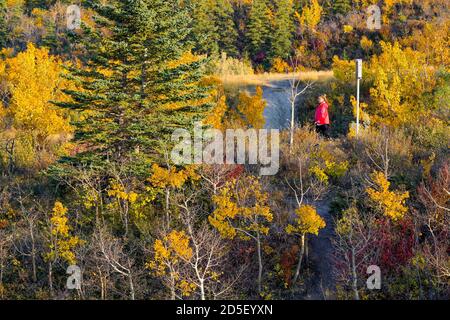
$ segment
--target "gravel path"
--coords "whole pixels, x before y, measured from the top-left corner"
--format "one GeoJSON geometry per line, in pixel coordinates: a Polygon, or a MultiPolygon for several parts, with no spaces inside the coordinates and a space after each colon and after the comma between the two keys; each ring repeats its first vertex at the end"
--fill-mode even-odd
{"type": "MultiPolygon", "coordinates": [[[[315,203],[318,212],[325,220],[327,225],[325,229],[321,230],[318,236],[312,236],[309,240],[309,258],[314,270],[314,275],[309,286],[310,290],[305,298],[311,300],[333,299],[334,295],[335,285],[332,274],[331,258],[332,252],[332,245],[331,241],[334,234],[334,223],[333,218],[330,212],[330,200],[324,200],[319,202],[315,203]]],[[[271,129],[281,129],[289,127],[290,119],[289,91],[289,81],[273,82],[271,86],[263,86],[264,96],[267,102],[267,106],[265,112],[266,124],[266,128],[271,129]]],[[[249,92],[254,93],[254,88],[248,87],[249,92]]]]}

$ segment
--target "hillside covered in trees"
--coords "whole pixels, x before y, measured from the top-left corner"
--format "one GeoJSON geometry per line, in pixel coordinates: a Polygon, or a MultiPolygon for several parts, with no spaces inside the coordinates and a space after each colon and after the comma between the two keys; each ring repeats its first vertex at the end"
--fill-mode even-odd
{"type": "Polygon", "coordinates": [[[120,299],[171,300],[262,299],[448,300],[450,296],[450,175],[449,171],[450,23],[447,0],[135,0],[0,0],[0,299],[72,299],[81,300],[120,299]],[[182,165],[172,160],[173,134],[181,129],[196,133],[196,124],[221,132],[266,128],[266,110],[271,102],[264,99],[264,85],[248,90],[227,85],[227,80],[250,77],[283,78],[288,84],[285,104],[293,111],[289,126],[280,128],[279,169],[275,175],[260,175],[261,164],[207,164],[200,161],[182,165]],[[332,125],[330,137],[324,137],[313,129],[317,97],[327,94],[332,125]],[[360,126],[356,132],[357,104],[355,70],[357,57],[365,62],[361,85],[360,126]],[[71,28],[67,9],[71,4],[80,9],[80,27],[71,28]],[[73,288],[67,287],[68,270],[81,269],[82,281],[73,288]],[[368,287],[368,270],[380,270],[382,276],[378,288],[368,287]],[[380,27],[370,28],[370,5],[380,8],[380,27]],[[319,82],[309,76],[328,69],[333,75],[319,82]]]}

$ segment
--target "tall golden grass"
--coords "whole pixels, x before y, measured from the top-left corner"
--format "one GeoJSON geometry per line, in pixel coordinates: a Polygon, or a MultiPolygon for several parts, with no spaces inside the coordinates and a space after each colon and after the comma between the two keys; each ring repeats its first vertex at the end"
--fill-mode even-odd
{"type": "Polygon", "coordinates": [[[287,80],[295,78],[304,81],[310,81],[325,82],[333,79],[333,71],[304,71],[306,72],[290,73],[269,73],[259,74],[237,75],[225,75],[219,76],[223,83],[229,85],[248,85],[267,86],[271,86],[272,82],[287,80]]]}

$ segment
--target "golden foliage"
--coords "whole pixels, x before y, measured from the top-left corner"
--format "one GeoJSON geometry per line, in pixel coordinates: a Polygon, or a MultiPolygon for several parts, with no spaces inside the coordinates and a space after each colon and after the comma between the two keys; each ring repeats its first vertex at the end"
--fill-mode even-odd
{"type": "Polygon", "coordinates": [[[368,51],[373,47],[373,41],[369,39],[365,36],[364,35],[360,41],[360,44],[362,49],[367,52],[368,51]]]}
{"type": "Polygon", "coordinates": [[[204,120],[205,125],[210,125],[212,128],[220,130],[224,130],[225,128],[223,122],[228,107],[226,103],[226,97],[224,94],[219,100],[215,107],[214,107],[204,120]]]}
{"type": "Polygon", "coordinates": [[[78,237],[70,235],[70,228],[68,224],[68,220],[67,215],[68,210],[61,202],[57,201],[54,206],[50,220],[51,224],[51,234],[54,239],[50,245],[50,251],[47,255],[46,258],[50,260],[54,260],[58,257],[60,257],[71,265],[76,264],[76,259],[75,254],[73,250],[78,246],[82,244],[82,242],[78,237]]]}
{"type": "Polygon", "coordinates": [[[341,60],[338,56],[334,56],[333,59],[333,63],[332,67],[334,75],[338,80],[347,83],[352,82],[355,78],[355,67],[356,69],[355,61],[341,60]]]}
{"type": "Polygon", "coordinates": [[[309,29],[314,30],[316,27],[320,22],[323,10],[321,6],[318,1],[319,0],[311,0],[311,2],[309,6],[304,7],[301,15],[297,12],[295,12],[295,15],[298,21],[301,26],[309,28],[309,29]]]}
{"type": "Polygon", "coordinates": [[[353,32],[354,28],[350,25],[344,25],[343,28],[344,33],[349,33],[353,32]]]}
{"type": "Polygon", "coordinates": [[[315,207],[308,205],[303,205],[295,211],[296,214],[295,225],[289,224],[286,228],[286,232],[289,234],[297,234],[301,235],[310,234],[318,235],[320,230],[326,227],[326,223],[322,217],[318,214],[315,207]]]}
{"type": "Polygon", "coordinates": [[[178,170],[172,166],[168,169],[163,168],[156,164],[153,164],[152,169],[153,175],[148,179],[152,185],[157,188],[164,189],[169,187],[174,188],[179,188],[185,184],[187,180],[191,179],[191,180],[195,181],[199,179],[199,175],[195,171],[195,166],[188,166],[182,170],[178,170]]]}
{"type": "MultiPolygon", "coordinates": [[[[36,154],[40,150],[57,151],[69,138],[73,130],[63,112],[50,103],[53,101],[67,101],[67,96],[62,93],[62,89],[70,88],[71,84],[60,76],[64,72],[61,65],[61,61],[49,54],[47,49],[39,49],[30,43],[25,51],[18,54],[17,56],[0,61],[0,81],[5,84],[0,89],[4,95],[10,96],[9,100],[0,105],[0,120],[3,124],[10,123],[9,132],[14,132],[14,137],[8,138],[16,141],[15,160],[31,166],[36,159],[36,154]]],[[[3,134],[0,130],[0,142],[3,134]]]]}
{"type": "Polygon", "coordinates": [[[267,103],[263,96],[263,90],[259,85],[256,89],[255,95],[250,95],[246,92],[241,92],[239,96],[239,101],[236,109],[231,109],[227,116],[225,120],[225,128],[251,128],[260,129],[265,126],[265,122],[264,111],[267,103]]]}
{"type": "Polygon", "coordinates": [[[373,120],[396,125],[408,122],[416,118],[419,113],[426,112],[420,102],[424,94],[432,91],[436,82],[434,74],[435,71],[426,64],[425,54],[408,48],[402,49],[397,42],[393,44],[381,42],[381,46],[383,51],[381,55],[372,57],[370,65],[370,72],[374,85],[370,90],[370,94],[373,101],[373,110],[372,114],[376,114],[373,120]]]}
{"type": "Polygon", "coordinates": [[[371,199],[376,203],[385,216],[389,217],[391,220],[396,221],[403,219],[408,210],[405,204],[406,201],[409,197],[409,192],[402,193],[390,191],[390,183],[382,172],[375,172],[372,176],[373,181],[377,188],[369,188],[366,190],[371,199]]]}
{"type": "Polygon", "coordinates": [[[213,227],[215,227],[224,238],[234,239],[238,234],[242,239],[247,240],[251,237],[256,237],[255,234],[262,234],[267,235],[269,231],[267,224],[273,220],[273,216],[267,203],[268,199],[268,194],[263,191],[260,181],[255,177],[249,176],[242,179],[229,182],[213,199],[216,208],[213,213],[209,216],[209,221],[213,227]]]}
{"type": "Polygon", "coordinates": [[[187,281],[184,279],[180,279],[180,275],[176,270],[175,266],[183,261],[189,261],[193,255],[193,251],[190,245],[190,240],[184,231],[178,231],[174,230],[161,239],[157,239],[153,245],[154,255],[153,259],[146,264],[146,267],[154,272],[156,276],[160,277],[168,275],[176,282],[176,286],[180,289],[183,296],[190,296],[195,291],[196,285],[187,281]]]}
{"type": "Polygon", "coordinates": [[[444,66],[449,69],[450,63],[450,20],[446,19],[442,21],[434,23],[425,23],[425,24],[422,30],[415,29],[411,36],[407,37],[402,40],[402,44],[409,46],[420,52],[424,53],[426,56],[427,63],[437,67],[444,66]]]}
{"type": "Polygon", "coordinates": [[[277,73],[282,73],[291,72],[292,69],[287,62],[282,59],[282,58],[277,57],[272,60],[272,66],[270,72],[277,73]]]}

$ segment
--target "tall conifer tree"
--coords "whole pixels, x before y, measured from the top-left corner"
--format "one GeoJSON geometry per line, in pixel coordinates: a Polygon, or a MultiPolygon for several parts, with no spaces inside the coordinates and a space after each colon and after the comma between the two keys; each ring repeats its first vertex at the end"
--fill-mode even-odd
{"type": "Polygon", "coordinates": [[[269,38],[270,36],[270,22],[268,16],[268,12],[269,12],[266,0],[254,0],[250,12],[249,17],[248,30],[247,34],[249,42],[249,50],[253,57],[262,52],[267,54],[269,38]]]}
{"type": "Polygon", "coordinates": [[[0,49],[4,48],[7,44],[7,32],[6,13],[6,0],[0,0],[0,49]]]}
{"type": "Polygon", "coordinates": [[[274,29],[272,33],[273,37],[272,44],[272,56],[276,57],[280,57],[285,59],[289,56],[291,49],[291,43],[294,30],[293,14],[294,14],[293,4],[292,0],[275,0],[275,6],[276,12],[275,14],[274,29]]]}
{"type": "Polygon", "coordinates": [[[191,54],[191,28],[190,7],[186,2],[175,0],[121,0],[109,1],[106,5],[100,0],[84,2],[96,12],[96,29],[85,28],[82,41],[90,58],[85,67],[71,69],[71,75],[80,85],[82,90],[67,91],[72,97],[74,101],[70,103],[59,103],[58,105],[81,111],[81,118],[76,123],[77,130],[76,141],[83,146],[84,151],[69,160],[76,163],[94,164],[103,167],[109,162],[132,164],[133,173],[146,168],[151,162],[165,152],[170,152],[169,137],[175,128],[191,128],[194,118],[200,116],[209,106],[206,102],[208,88],[198,85],[203,76],[203,59],[191,54]]]}

